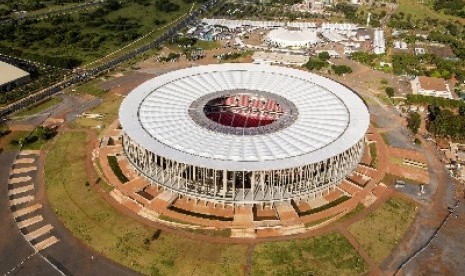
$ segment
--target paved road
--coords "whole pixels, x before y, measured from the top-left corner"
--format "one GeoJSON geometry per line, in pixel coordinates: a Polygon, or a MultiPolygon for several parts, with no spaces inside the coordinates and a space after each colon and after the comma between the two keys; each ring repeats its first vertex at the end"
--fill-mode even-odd
{"type": "MultiPolygon", "coordinates": [[[[59,241],[38,254],[34,254],[34,251],[24,238],[17,227],[10,210],[8,195],[8,182],[10,167],[17,153],[14,151],[5,151],[0,154],[0,233],[9,233],[5,235],[0,235],[0,274],[2,275],[11,270],[13,271],[8,275],[62,275],[50,263],[56,266],[62,272],[67,275],[138,275],[135,272],[103,257],[89,249],[70,233],[57,218],[54,212],[47,203],[45,195],[44,186],[36,184],[34,195],[36,203],[42,203],[43,207],[40,209],[40,213],[43,217],[45,222],[53,226],[52,234],[57,237],[59,241]],[[21,266],[17,265],[25,261],[21,266]]],[[[33,183],[41,183],[39,178],[44,177],[42,173],[31,173],[29,176],[33,177],[33,183]]],[[[41,172],[43,165],[43,159],[41,157],[36,164],[41,172]]]]}
{"type": "Polygon", "coordinates": [[[17,153],[16,151],[10,151],[0,153],[0,234],[0,274],[3,275],[14,268],[17,268],[9,275],[60,275],[54,268],[38,255],[34,255],[28,259],[34,252],[31,246],[25,240],[17,227],[15,222],[11,214],[8,198],[8,182],[10,167],[17,153]],[[21,266],[16,266],[25,260],[26,260],[21,266]]]}

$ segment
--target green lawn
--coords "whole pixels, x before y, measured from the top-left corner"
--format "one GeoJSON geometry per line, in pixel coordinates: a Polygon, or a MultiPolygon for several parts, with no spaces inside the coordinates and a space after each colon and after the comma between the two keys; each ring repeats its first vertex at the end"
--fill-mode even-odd
{"type": "Polygon", "coordinates": [[[2,137],[3,140],[4,138],[5,148],[7,150],[16,150],[20,148],[20,145],[15,143],[14,145],[11,141],[15,140],[19,141],[22,138],[29,134],[31,132],[25,131],[15,131],[6,136],[2,137]]]}
{"type": "Polygon", "coordinates": [[[221,47],[221,44],[217,41],[205,41],[199,40],[192,46],[196,48],[201,48],[204,50],[210,50],[221,47]]]}
{"type": "Polygon", "coordinates": [[[4,149],[11,150],[17,150],[21,149],[26,150],[39,150],[43,149],[48,141],[37,137],[37,140],[33,142],[26,144],[22,145],[22,149],[20,144],[18,143],[14,143],[13,140],[18,141],[22,140],[26,137],[31,135],[31,132],[27,131],[15,131],[9,136],[7,144],[4,149]]]}
{"type": "Polygon", "coordinates": [[[350,244],[341,234],[335,233],[327,234],[302,240],[298,240],[260,244],[256,245],[252,261],[251,275],[361,275],[367,271],[367,266],[364,261],[350,244]]]}
{"type": "Polygon", "coordinates": [[[370,142],[369,147],[370,152],[371,160],[370,166],[377,168],[378,158],[377,152],[377,148],[376,143],[371,143],[370,142]]]}
{"type": "Polygon", "coordinates": [[[99,127],[100,131],[105,129],[107,127],[118,118],[119,108],[123,99],[123,97],[113,93],[108,93],[103,95],[102,99],[103,103],[94,108],[88,111],[91,113],[98,113],[103,114],[103,119],[99,120],[100,119],[94,119],[86,118],[82,117],[75,120],[72,126],[78,127],[91,128],[95,128],[99,127]]]}
{"type": "Polygon", "coordinates": [[[398,0],[397,2],[399,5],[395,12],[398,13],[402,12],[405,14],[409,14],[415,19],[422,19],[427,17],[446,21],[451,20],[455,21],[460,18],[434,11],[431,7],[426,4],[428,3],[423,4],[416,0],[398,0]]]}
{"type": "Polygon", "coordinates": [[[321,224],[330,220],[334,218],[337,215],[331,215],[333,216],[325,217],[323,218],[318,220],[305,223],[304,226],[307,228],[321,224]]]}
{"type": "Polygon", "coordinates": [[[119,213],[99,196],[90,186],[85,186],[88,180],[84,169],[86,152],[85,148],[87,136],[83,133],[67,132],[58,136],[55,145],[50,151],[46,159],[45,169],[46,187],[48,199],[59,218],[72,233],[97,252],[101,253],[113,260],[145,274],[156,275],[241,275],[246,261],[247,246],[210,243],[176,236],[163,232],[158,236],[158,230],[150,228],[119,213]]]}
{"type": "Polygon", "coordinates": [[[62,99],[58,97],[53,97],[48,99],[41,103],[32,106],[22,110],[14,114],[13,118],[20,118],[27,117],[32,115],[37,114],[46,110],[53,106],[57,105],[57,104],[61,103],[62,99]]]}
{"type": "Polygon", "coordinates": [[[357,215],[365,209],[365,207],[362,203],[358,203],[356,207],[352,210],[344,215],[339,221],[344,221],[348,220],[357,215]]]}
{"type": "Polygon", "coordinates": [[[392,174],[386,173],[382,180],[383,183],[387,185],[394,185],[397,179],[398,180],[402,180],[409,184],[419,185],[423,184],[424,185],[426,183],[419,182],[419,181],[403,177],[394,175],[392,174]]]}
{"type": "Polygon", "coordinates": [[[391,252],[401,240],[413,221],[416,211],[415,212],[416,207],[414,203],[398,198],[391,198],[378,209],[367,216],[362,220],[356,222],[349,227],[349,230],[376,263],[381,263],[384,259],[388,257],[391,252]]]}
{"type": "MultiPolygon", "coordinates": [[[[91,81],[87,82],[72,89],[71,90],[70,94],[72,95],[79,96],[84,94],[89,95],[91,95],[95,97],[103,97],[106,93],[108,91],[103,90],[99,85],[104,82],[102,78],[98,78],[91,81]]],[[[65,91],[70,91],[69,89],[65,91]]]]}

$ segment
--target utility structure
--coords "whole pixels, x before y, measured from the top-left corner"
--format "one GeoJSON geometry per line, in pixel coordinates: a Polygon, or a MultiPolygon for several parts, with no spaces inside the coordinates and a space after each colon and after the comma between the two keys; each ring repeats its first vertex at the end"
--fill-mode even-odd
{"type": "Polygon", "coordinates": [[[326,78],[300,70],[281,67],[251,64],[224,64],[194,67],[171,72],[148,81],[131,92],[122,103],[119,113],[123,134],[123,150],[131,164],[152,183],[180,195],[221,204],[237,205],[250,204],[271,205],[277,202],[317,198],[330,191],[357,166],[364,152],[364,137],[369,124],[369,115],[367,107],[357,95],[346,87],[326,78]]]}

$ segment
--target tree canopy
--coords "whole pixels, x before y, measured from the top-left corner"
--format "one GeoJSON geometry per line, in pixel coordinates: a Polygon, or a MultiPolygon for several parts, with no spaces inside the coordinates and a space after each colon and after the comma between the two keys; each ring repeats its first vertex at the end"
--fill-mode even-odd
{"type": "Polygon", "coordinates": [[[418,130],[421,124],[421,118],[420,114],[416,112],[413,112],[409,115],[407,127],[415,134],[419,133],[418,132],[418,130]]]}

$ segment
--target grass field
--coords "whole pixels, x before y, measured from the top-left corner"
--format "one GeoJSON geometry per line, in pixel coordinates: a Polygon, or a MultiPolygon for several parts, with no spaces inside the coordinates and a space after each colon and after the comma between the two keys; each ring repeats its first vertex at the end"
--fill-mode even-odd
{"type": "Polygon", "coordinates": [[[426,184],[416,180],[410,179],[404,177],[398,176],[392,174],[386,173],[382,180],[383,183],[387,185],[394,185],[396,181],[397,180],[401,180],[405,181],[405,183],[417,185],[426,184]]]}
{"type": "Polygon", "coordinates": [[[370,165],[375,168],[377,168],[378,161],[377,148],[376,143],[370,143],[369,146],[370,154],[371,158],[371,162],[370,165]]]}
{"type": "Polygon", "coordinates": [[[367,267],[364,261],[346,239],[341,234],[333,233],[302,240],[298,240],[282,242],[266,243],[256,245],[252,261],[251,275],[360,275],[367,271],[367,267]]]}
{"type": "Polygon", "coordinates": [[[27,131],[15,131],[9,136],[8,137],[8,141],[4,141],[6,142],[5,150],[17,150],[21,149],[26,150],[39,150],[43,149],[48,141],[39,138],[35,141],[24,145],[23,144],[22,149],[20,144],[13,144],[11,141],[15,140],[18,141],[31,134],[31,132],[27,131]]]}
{"type": "Polygon", "coordinates": [[[101,97],[105,95],[107,91],[103,90],[98,86],[104,81],[100,78],[98,78],[81,85],[80,85],[74,89],[69,93],[72,95],[76,95],[78,96],[84,94],[91,95],[95,97],[101,97]]]}
{"type": "Polygon", "coordinates": [[[363,204],[359,203],[358,203],[356,207],[352,210],[344,215],[339,221],[344,221],[348,220],[357,215],[366,208],[365,207],[363,204]]]}
{"type": "Polygon", "coordinates": [[[19,140],[29,134],[31,132],[25,131],[15,131],[6,136],[2,137],[3,141],[5,145],[5,149],[8,150],[15,150],[20,148],[20,145],[14,144],[11,143],[12,140],[19,140]]]}
{"type": "Polygon", "coordinates": [[[205,41],[197,40],[193,47],[197,48],[201,48],[204,50],[210,50],[221,47],[221,44],[217,41],[205,41]]]}
{"type": "Polygon", "coordinates": [[[107,93],[102,96],[103,103],[92,109],[88,111],[91,113],[98,113],[103,114],[103,119],[99,120],[99,119],[82,118],[78,118],[73,124],[73,126],[78,127],[91,128],[95,128],[99,127],[100,131],[104,130],[107,127],[114,121],[117,119],[118,115],[119,108],[123,99],[123,97],[113,93],[107,93]]]}
{"type": "Polygon", "coordinates": [[[46,186],[49,201],[59,218],[72,233],[96,251],[122,264],[145,274],[156,275],[239,275],[243,274],[243,266],[246,261],[247,246],[210,243],[176,236],[162,232],[158,235],[159,231],[148,227],[120,214],[97,194],[92,188],[85,185],[88,180],[85,171],[85,155],[86,135],[82,133],[68,133],[61,134],[47,156],[45,168],[46,186]]]}
{"type": "Polygon", "coordinates": [[[33,115],[44,111],[55,105],[59,104],[62,100],[61,98],[56,97],[52,97],[39,104],[35,105],[32,106],[22,110],[19,112],[14,114],[13,118],[21,118],[33,115]]]}
{"type": "MultiPolygon", "coordinates": [[[[419,3],[419,0],[398,0],[397,2],[399,5],[395,12],[398,13],[402,12],[407,15],[407,13],[411,15],[413,19],[421,19],[429,17],[435,19],[444,20],[446,21],[451,20],[455,21],[456,20],[463,20],[463,19],[435,11],[425,2],[425,4],[419,3]]],[[[461,22],[465,22],[465,20],[461,22]]]]}
{"type": "Polygon", "coordinates": [[[383,206],[367,216],[362,220],[356,222],[349,227],[349,230],[376,263],[381,263],[384,259],[388,257],[391,252],[401,240],[413,221],[416,207],[414,203],[398,198],[390,198],[383,206]]]}

